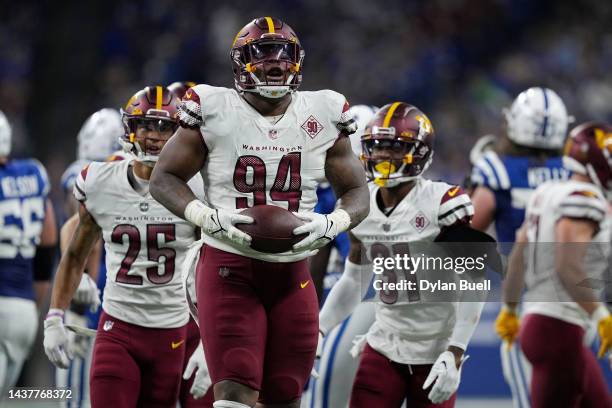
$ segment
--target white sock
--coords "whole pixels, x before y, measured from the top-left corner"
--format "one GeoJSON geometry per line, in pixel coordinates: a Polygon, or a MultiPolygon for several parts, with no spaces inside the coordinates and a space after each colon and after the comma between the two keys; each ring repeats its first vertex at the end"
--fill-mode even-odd
{"type": "Polygon", "coordinates": [[[225,400],[214,401],[213,406],[215,408],[251,408],[251,407],[245,404],[238,402],[231,401],[225,400]]]}

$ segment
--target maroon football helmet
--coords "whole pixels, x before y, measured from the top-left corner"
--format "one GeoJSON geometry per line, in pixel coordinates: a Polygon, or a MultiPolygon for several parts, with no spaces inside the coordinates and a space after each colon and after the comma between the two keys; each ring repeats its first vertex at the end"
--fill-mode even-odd
{"type": "Polygon", "coordinates": [[[563,161],[565,167],[574,172],[588,176],[594,183],[602,189],[608,200],[612,201],[612,125],[605,122],[588,122],[577,126],[571,131],[565,145],[563,161]]]}
{"type": "Polygon", "coordinates": [[[167,87],[170,91],[174,92],[178,97],[180,99],[182,99],[188,89],[196,85],[196,83],[191,81],[186,81],[182,82],[180,81],[176,81],[171,84],[167,87]]]}
{"type": "Polygon", "coordinates": [[[414,106],[403,102],[396,102],[382,107],[368,123],[361,138],[362,148],[362,159],[369,179],[382,187],[392,187],[420,176],[431,163],[433,154],[434,129],[429,119],[424,113],[414,106]]]}
{"type": "Polygon", "coordinates": [[[125,130],[122,140],[123,149],[135,156],[137,160],[147,163],[155,163],[164,143],[176,130],[178,126],[177,114],[180,100],[177,95],[166,88],[161,86],[149,86],[139,91],[131,97],[121,112],[125,130]],[[138,140],[137,133],[139,128],[148,131],[155,131],[159,136],[166,135],[166,137],[154,138],[148,137],[138,140]]]}
{"type": "Polygon", "coordinates": [[[298,88],[302,80],[301,70],[305,53],[301,46],[298,38],[292,28],[282,21],[271,17],[260,17],[250,22],[237,33],[231,48],[230,55],[232,61],[236,89],[240,92],[254,92],[268,98],[279,98],[298,88]]]}

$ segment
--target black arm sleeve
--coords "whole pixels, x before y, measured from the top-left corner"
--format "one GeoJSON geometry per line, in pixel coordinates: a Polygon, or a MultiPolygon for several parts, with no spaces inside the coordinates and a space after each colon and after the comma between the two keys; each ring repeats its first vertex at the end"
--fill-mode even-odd
{"type": "Polygon", "coordinates": [[[56,246],[39,246],[36,250],[33,265],[34,281],[49,281],[51,278],[52,272],[54,265],[56,256],[57,248],[56,246]]]}

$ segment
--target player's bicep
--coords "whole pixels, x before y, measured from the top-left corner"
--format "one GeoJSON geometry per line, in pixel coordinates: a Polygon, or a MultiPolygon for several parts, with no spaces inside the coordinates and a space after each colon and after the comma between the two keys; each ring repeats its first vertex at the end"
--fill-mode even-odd
{"type": "Polygon", "coordinates": [[[362,165],[352,151],[349,139],[346,137],[341,137],[336,142],[327,152],[325,164],[325,171],[326,177],[332,186],[337,197],[341,197],[348,191],[355,188],[366,187],[366,176],[362,165]]]}
{"type": "Polygon", "coordinates": [[[163,149],[155,166],[153,174],[158,173],[169,173],[181,179],[186,182],[190,179],[204,166],[207,153],[207,149],[200,133],[199,129],[195,129],[180,127],[166,144],[163,149]]]}

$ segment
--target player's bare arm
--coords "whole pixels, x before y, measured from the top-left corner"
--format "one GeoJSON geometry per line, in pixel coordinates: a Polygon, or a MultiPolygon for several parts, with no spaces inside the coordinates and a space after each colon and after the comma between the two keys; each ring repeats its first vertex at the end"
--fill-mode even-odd
{"type": "MultiPolygon", "coordinates": [[[[76,213],[68,219],[60,229],[60,250],[62,254],[67,250],[80,221],[79,214],[76,213]]],[[[102,250],[102,240],[98,240],[94,246],[88,258],[85,266],[85,270],[93,280],[97,280],[100,265],[99,261],[102,250]]]]}
{"type": "Polygon", "coordinates": [[[471,199],[474,207],[474,214],[471,225],[475,229],[482,231],[486,230],[494,220],[496,207],[495,196],[493,192],[488,187],[478,186],[471,195],[471,199]]]}
{"type": "Polygon", "coordinates": [[[587,274],[584,268],[584,257],[589,243],[596,232],[597,225],[592,221],[588,220],[563,217],[558,221],[555,232],[556,238],[555,256],[556,266],[556,270],[563,286],[571,297],[590,315],[600,304],[592,290],[579,284],[587,279],[587,274]]]}
{"type": "Polygon", "coordinates": [[[152,196],[174,214],[184,218],[186,205],[197,198],[186,182],[193,177],[204,165],[207,152],[199,130],[180,127],[166,144],[152,173],[150,183],[150,192],[152,196]]]}
{"type": "Polygon", "coordinates": [[[87,260],[92,249],[99,238],[101,232],[100,228],[84,206],[81,206],[79,210],[79,223],[67,249],[62,255],[58,268],[54,282],[51,300],[50,308],[65,310],[69,307],[71,299],[79,284],[87,260]]]}
{"type": "Polygon", "coordinates": [[[325,171],[326,177],[332,186],[338,199],[338,208],[345,210],[349,215],[351,220],[349,229],[355,226],[366,217],[369,212],[369,193],[366,181],[366,176],[363,167],[352,151],[349,139],[343,136],[328,150],[325,165],[325,171]]]}
{"type": "Polygon", "coordinates": [[[503,288],[503,299],[505,304],[509,307],[514,310],[520,301],[521,296],[524,285],[525,267],[525,263],[524,254],[528,240],[527,237],[527,227],[525,224],[516,232],[516,241],[508,261],[508,269],[503,288]]]}

